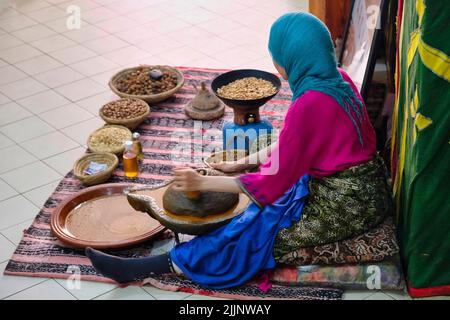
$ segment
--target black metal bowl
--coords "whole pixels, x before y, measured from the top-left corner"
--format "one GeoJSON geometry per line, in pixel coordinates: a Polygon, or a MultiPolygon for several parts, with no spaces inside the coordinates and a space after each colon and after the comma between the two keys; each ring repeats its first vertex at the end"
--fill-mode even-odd
{"type": "Polygon", "coordinates": [[[240,108],[244,107],[249,108],[257,108],[263,105],[274,97],[279,91],[281,87],[281,82],[279,78],[275,75],[269,72],[264,71],[260,70],[248,69],[240,69],[227,72],[218,76],[213,80],[211,84],[211,88],[217,97],[223,101],[227,106],[234,108],[240,108]],[[263,79],[271,82],[276,89],[277,89],[275,94],[263,98],[250,100],[229,99],[221,97],[217,92],[219,88],[232,82],[246,77],[254,77],[263,79]]]}

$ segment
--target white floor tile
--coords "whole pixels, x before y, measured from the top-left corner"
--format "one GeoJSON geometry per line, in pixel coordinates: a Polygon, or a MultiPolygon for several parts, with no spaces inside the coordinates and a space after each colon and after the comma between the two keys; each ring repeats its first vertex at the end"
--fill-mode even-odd
{"type": "Polygon", "coordinates": [[[143,287],[143,289],[157,300],[179,300],[184,299],[191,295],[190,293],[178,292],[174,292],[161,290],[151,286],[147,285],[143,287]]]}
{"type": "Polygon", "coordinates": [[[49,2],[44,1],[40,1],[20,0],[15,0],[14,3],[15,10],[25,13],[33,12],[34,11],[50,6],[49,2]]]}
{"type": "MultiPolygon", "coordinates": [[[[68,21],[66,16],[64,17],[53,20],[45,22],[44,24],[51,29],[59,33],[64,33],[77,30],[78,26],[74,27],[73,25],[67,23],[68,21]]],[[[84,20],[80,20],[80,28],[82,29],[87,27],[89,25],[84,20]]]]}
{"type": "Polygon", "coordinates": [[[107,32],[111,33],[115,33],[128,29],[130,29],[136,26],[137,24],[136,22],[128,18],[122,16],[122,17],[119,16],[114,18],[97,23],[97,26],[107,32]]]}
{"type": "MultiPolygon", "coordinates": [[[[97,116],[99,115],[99,109],[105,104],[111,101],[119,99],[115,94],[110,91],[106,91],[106,92],[81,100],[77,101],[77,104],[94,115],[97,116]]],[[[112,74],[108,73],[108,75],[106,79],[110,78],[112,74]]],[[[87,121],[91,121],[93,120],[89,120],[87,121]]]]}
{"type": "Polygon", "coordinates": [[[0,86],[0,92],[6,95],[10,98],[16,100],[30,96],[49,89],[45,85],[31,78],[27,78],[11,83],[6,84],[0,86]]]}
{"type": "Polygon", "coordinates": [[[62,66],[62,64],[53,58],[47,55],[41,55],[18,63],[17,62],[16,66],[30,75],[34,75],[54,69],[58,67],[62,66]]]}
{"type": "Polygon", "coordinates": [[[83,12],[96,8],[100,6],[100,4],[95,1],[91,0],[70,0],[57,4],[58,7],[64,10],[69,6],[73,5],[78,6],[81,10],[83,12]]]}
{"type": "Polygon", "coordinates": [[[162,18],[157,20],[152,23],[154,23],[154,27],[157,32],[163,35],[167,34],[167,33],[176,31],[177,30],[181,30],[183,29],[191,26],[190,24],[180,19],[174,17],[174,18],[167,19],[169,18],[162,18]]]}
{"type": "Polygon", "coordinates": [[[16,190],[15,190],[5,182],[4,181],[0,179],[0,201],[10,198],[17,195],[18,194],[16,190]]]}
{"type": "Polygon", "coordinates": [[[25,197],[35,205],[39,208],[42,208],[50,196],[54,191],[58,185],[60,181],[55,181],[40,187],[34,189],[23,194],[24,198],[25,197]]]}
{"type": "Polygon", "coordinates": [[[36,116],[30,117],[13,123],[2,127],[0,127],[0,131],[11,139],[18,143],[55,131],[55,129],[45,122],[36,116]]]}
{"type": "Polygon", "coordinates": [[[37,40],[48,37],[54,35],[56,35],[55,31],[52,30],[46,26],[41,24],[40,24],[22,29],[21,29],[12,33],[14,36],[26,42],[29,42],[37,40]]]}
{"type": "MultiPolygon", "coordinates": [[[[14,102],[9,102],[0,106],[0,114],[2,114],[2,117],[0,117],[0,126],[6,125],[6,124],[14,122],[31,116],[32,114],[28,111],[16,103],[14,102]]],[[[1,91],[1,87],[0,85],[0,89],[1,91]]]]}
{"type": "Polygon", "coordinates": [[[205,296],[201,295],[192,295],[182,300],[229,300],[231,299],[226,299],[214,297],[205,296]]]}
{"type": "Polygon", "coordinates": [[[24,231],[28,229],[32,224],[34,219],[28,219],[28,220],[3,230],[1,232],[6,238],[17,246],[20,242],[23,236],[24,231]]]}
{"type": "Polygon", "coordinates": [[[15,144],[16,143],[4,135],[0,133],[0,149],[2,149],[11,146],[15,144]]]}
{"type": "Polygon", "coordinates": [[[55,281],[52,279],[46,280],[46,281],[24,290],[18,293],[8,297],[7,300],[77,300],[75,298],[55,281]]]}
{"type": "Polygon", "coordinates": [[[7,62],[12,64],[25,60],[38,56],[42,54],[42,52],[27,44],[22,44],[24,45],[17,46],[4,50],[0,51],[0,58],[7,62]]]}
{"type": "Polygon", "coordinates": [[[86,76],[91,76],[110,70],[117,68],[118,66],[117,64],[101,56],[96,57],[92,58],[70,65],[71,68],[81,73],[86,76]]]}
{"type": "MultiPolygon", "coordinates": [[[[22,143],[21,146],[29,152],[40,159],[44,159],[78,147],[80,145],[63,134],[58,131],[55,131],[27,141],[22,143]]],[[[51,182],[51,180],[47,182],[51,182]]]]}
{"type": "Polygon", "coordinates": [[[84,78],[84,76],[78,72],[66,66],[62,66],[52,70],[35,75],[34,77],[41,82],[50,88],[55,88],[84,78]]]}
{"type": "Polygon", "coordinates": [[[18,103],[23,106],[29,111],[35,114],[37,114],[59,107],[70,103],[70,101],[54,91],[55,90],[48,90],[38,94],[19,100],[18,99],[18,103]]]}
{"type": "Polygon", "coordinates": [[[200,7],[190,10],[181,12],[174,14],[177,18],[179,18],[183,21],[193,25],[199,24],[204,22],[213,20],[214,19],[219,17],[218,15],[212,12],[207,10],[200,7]]]}
{"type": "Polygon", "coordinates": [[[21,195],[0,202],[0,230],[2,231],[18,224],[34,218],[38,214],[39,210],[37,207],[21,195]]]}
{"type": "Polygon", "coordinates": [[[77,43],[72,40],[71,40],[64,36],[59,34],[52,36],[42,39],[34,41],[33,40],[30,44],[34,47],[46,53],[48,53],[75,46],[76,44],[77,43]]]}
{"type": "Polygon", "coordinates": [[[113,18],[118,16],[119,14],[107,8],[102,6],[103,7],[98,7],[93,9],[87,10],[83,12],[83,19],[87,21],[88,23],[95,24],[99,22],[113,18]]]}
{"type": "Polygon", "coordinates": [[[158,32],[153,29],[152,23],[147,24],[149,25],[144,25],[129,29],[126,30],[116,34],[119,38],[125,41],[130,44],[137,45],[141,42],[154,37],[161,36],[158,32]]]}
{"type": "Polygon", "coordinates": [[[48,280],[44,278],[28,277],[13,276],[5,275],[3,273],[7,263],[0,264],[0,299],[3,299],[13,294],[21,291],[48,280]]]}
{"type": "Polygon", "coordinates": [[[107,90],[106,85],[102,86],[90,79],[86,78],[58,88],[57,87],[56,91],[67,98],[72,101],[76,101],[98,94],[103,92],[107,90]]]}
{"type": "Polygon", "coordinates": [[[11,101],[8,97],[1,93],[0,94],[0,105],[5,104],[6,104],[6,103],[11,101]]]}
{"type": "Polygon", "coordinates": [[[39,160],[19,146],[17,145],[13,145],[11,146],[0,149],[0,174],[20,167],[39,160]]]}
{"type": "Polygon", "coordinates": [[[203,29],[215,35],[219,36],[224,33],[229,32],[239,28],[243,26],[233,20],[221,17],[213,20],[204,22],[205,23],[198,24],[198,27],[203,29]]]}
{"type": "Polygon", "coordinates": [[[73,149],[51,157],[44,160],[45,163],[58,172],[64,177],[71,169],[72,171],[73,166],[77,159],[78,159],[85,154],[85,148],[79,147],[74,149],[73,149]]]}
{"type": "Polygon", "coordinates": [[[70,104],[40,114],[39,116],[45,121],[50,124],[54,127],[58,129],[64,128],[69,126],[89,119],[93,117],[90,113],[75,104],[70,104]]]}
{"type": "Polygon", "coordinates": [[[71,138],[76,141],[81,145],[87,145],[87,140],[90,134],[94,131],[101,127],[105,124],[103,120],[97,117],[81,122],[80,123],[63,129],[62,132],[71,138]]]}
{"type": "Polygon", "coordinates": [[[137,44],[137,47],[153,55],[161,54],[161,55],[165,52],[172,49],[178,48],[183,46],[183,44],[173,39],[166,36],[159,36],[157,37],[151,38],[141,42],[137,44]]]}
{"type": "Polygon", "coordinates": [[[105,283],[89,281],[81,281],[79,287],[74,286],[72,282],[69,282],[65,279],[57,279],[56,281],[75,297],[80,300],[89,300],[99,296],[108,292],[116,288],[116,285],[105,283]]]}
{"type": "Polygon", "coordinates": [[[12,32],[21,29],[37,24],[37,22],[22,14],[19,14],[12,17],[0,20],[0,28],[1,28],[8,32],[12,32]]]}
{"type": "Polygon", "coordinates": [[[1,247],[0,254],[0,263],[3,262],[8,262],[15,250],[15,245],[8,240],[7,238],[0,234],[0,249],[1,247]]]}
{"type": "Polygon", "coordinates": [[[134,286],[130,286],[126,288],[119,288],[115,289],[96,298],[93,300],[155,300],[154,298],[145,291],[139,287],[134,286]]]}
{"type": "Polygon", "coordinates": [[[37,162],[30,164],[6,173],[2,174],[1,177],[4,180],[16,190],[22,193],[60,179],[61,175],[43,163],[41,162],[37,162]]]}
{"type": "Polygon", "coordinates": [[[75,46],[56,51],[49,53],[50,55],[61,62],[66,64],[70,64],[83,60],[96,56],[95,52],[83,46],[79,45],[78,45],[76,46],[75,46]]]}
{"type": "Polygon", "coordinates": [[[51,6],[46,8],[29,13],[28,14],[31,18],[41,23],[42,23],[54,20],[60,18],[66,17],[67,15],[66,11],[57,7],[53,6],[51,6]]]}
{"type": "Polygon", "coordinates": [[[1,77],[0,78],[0,85],[2,85],[8,83],[17,81],[28,77],[28,75],[19,69],[12,65],[6,65],[8,66],[1,67],[0,70],[1,77]]]}
{"type": "Polygon", "coordinates": [[[193,60],[199,59],[207,56],[206,55],[194,49],[187,46],[183,46],[183,47],[172,49],[168,51],[164,54],[155,55],[155,57],[161,58],[162,61],[167,61],[171,65],[177,66],[181,66],[185,65],[193,60]]]}
{"type": "Polygon", "coordinates": [[[127,14],[126,16],[134,21],[138,22],[140,24],[146,24],[163,18],[167,18],[169,15],[168,13],[154,6],[146,8],[127,14]]]}
{"type": "Polygon", "coordinates": [[[254,52],[243,47],[236,47],[231,49],[216,53],[213,58],[223,62],[232,67],[236,67],[248,62],[261,58],[262,57],[254,52]]]}
{"type": "Polygon", "coordinates": [[[23,41],[9,34],[5,34],[7,33],[0,35],[0,51],[3,50],[18,46],[23,44],[23,41]]]}
{"type": "Polygon", "coordinates": [[[148,52],[138,48],[134,46],[129,46],[104,54],[105,55],[103,56],[117,64],[122,64],[127,61],[133,60],[137,60],[141,59],[148,58],[150,54],[148,52]]]}
{"type": "Polygon", "coordinates": [[[80,29],[70,30],[68,30],[64,32],[64,36],[65,36],[70,39],[79,43],[83,43],[92,40],[97,39],[108,36],[109,34],[105,31],[97,27],[92,25],[88,25],[84,26],[82,25],[80,29]]]}
{"type": "Polygon", "coordinates": [[[412,300],[412,298],[406,293],[406,289],[404,293],[404,291],[384,291],[382,292],[386,294],[395,300],[412,300]]]}
{"type": "MultiPolygon", "coordinates": [[[[89,78],[91,79],[102,86],[103,86],[107,89],[105,90],[109,89],[108,84],[112,76],[123,69],[122,65],[121,67],[111,70],[97,74],[89,78]]],[[[111,90],[108,90],[108,92],[111,92],[111,90]]],[[[141,61],[145,61],[144,59],[141,61]]]]}
{"type": "Polygon", "coordinates": [[[84,46],[97,53],[98,54],[102,54],[116,50],[125,47],[129,45],[130,44],[126,42],[115,36],[109,35],[109,36],[89,41],[83,43],[84,46]]]}
{"type": "Polygon", "coordinates": [[[377,292],[364,299],[365,300],[395,300],[392,297],[382,292],[377,292]]]}
{"type": "Polygon", "coordinates": [[[374,291],[364,290],[347,290],[344,292],[343,299],[344,300],[363,300],[374,294],[374,291]]]}

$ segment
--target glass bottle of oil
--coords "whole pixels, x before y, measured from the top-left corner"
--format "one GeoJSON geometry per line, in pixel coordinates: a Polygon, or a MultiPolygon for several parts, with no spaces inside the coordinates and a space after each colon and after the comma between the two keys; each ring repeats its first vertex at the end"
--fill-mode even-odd
{"type": "Polygon", "coordinates": [[[133,136],[133,143],[132,150],[137,156],[138,161],[142,160],[143,158],[143,149],[142,144],[139,138],[140,138],[140,134],[138,132],[134,132],[132,138],[133,136]]]}
{"type": "Polygon", "coordinates": [[[132,150],[133,142],[131,141],[126,141],[125,144],[125,149],[123,155],[123,165],[125,176],[130,178],[137,177],[138,175],[138,165],[137,154],[132,150]]]}

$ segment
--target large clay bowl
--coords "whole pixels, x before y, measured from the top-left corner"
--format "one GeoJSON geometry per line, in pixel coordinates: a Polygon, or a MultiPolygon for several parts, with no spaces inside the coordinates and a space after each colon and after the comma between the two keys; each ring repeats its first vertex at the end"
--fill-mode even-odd
{"type": "Polygon", "coordinates": [[[171,181],[152,187],[136,187],[129,190],[127,198],[130,204],[138,211],[146,212],[152,217],[156,219],[163,225],[174,232],[193,235],[199,235],[208,233],[226,224],[232,219],[242,213],[247,207],[251,200],[244,194],[240,194],[238,204],[231,210],[222,214],[215,215],[211,215],[204,217],[197,217],[177,215],[167,212],[163,206],[163,195],[170,185],[171,181]]]}
{"type": "MultiPolygon", "coordinates": [[[[83,240],[71,233],[67,221],[68,214],[76,207],[90,200],[106,196],[122,195],[126,189],[133,187],[135,185],[127,184],[111,183],[87,188],[71,196],[60,204],[53,213],[51,220],[51,230],[56,237],[63,242],[73,247],[83,248],[90,247],[98,249],[109,249],[126,247],[140,243],[150,239],[156,236],[166,229],[157,221],[148,216],[140,217],[142,219],[150,219],[145,221],[149,228],[145,231],[137,235],[125,239],[117,240],[100,241],[94,240],[83,240]]],[[[92,228],[92,224],[90,220],[86,218],[87,227],[92,228]]],[[[131,206],[130,211],[126,210],[127,215],[134,212],[131,206]]],[[[126,216],[123,221],[127,221],[126,216]]],[[[108,218],[106,214],[104,217],[108,218]]]]}

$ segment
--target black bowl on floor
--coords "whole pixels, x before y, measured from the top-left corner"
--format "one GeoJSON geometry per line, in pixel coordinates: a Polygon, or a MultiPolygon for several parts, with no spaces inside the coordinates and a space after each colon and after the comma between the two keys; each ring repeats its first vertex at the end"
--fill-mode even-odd
{"type": "Polygon", "coordinates": [[[227,72],[218,76],[213,80],[211,84],[211,88],[217,97],[223,101],[227,106],[234,108],[240,108],[244,107],[249,108],[257,108],[263,105],[274,97],[279,91],[281,87],[281,82],[279,78],[275,75],[269,72],[264,71],[260,70],[248,69],[240,69],[227,72]],[[277,90],[275,94],[260,99],[246,100],[230,99],[224,98],[218,95],[217,90],[223,86],[240,79],[246,78],[248,77],[254,77],[270,81],[277,90]]]}

